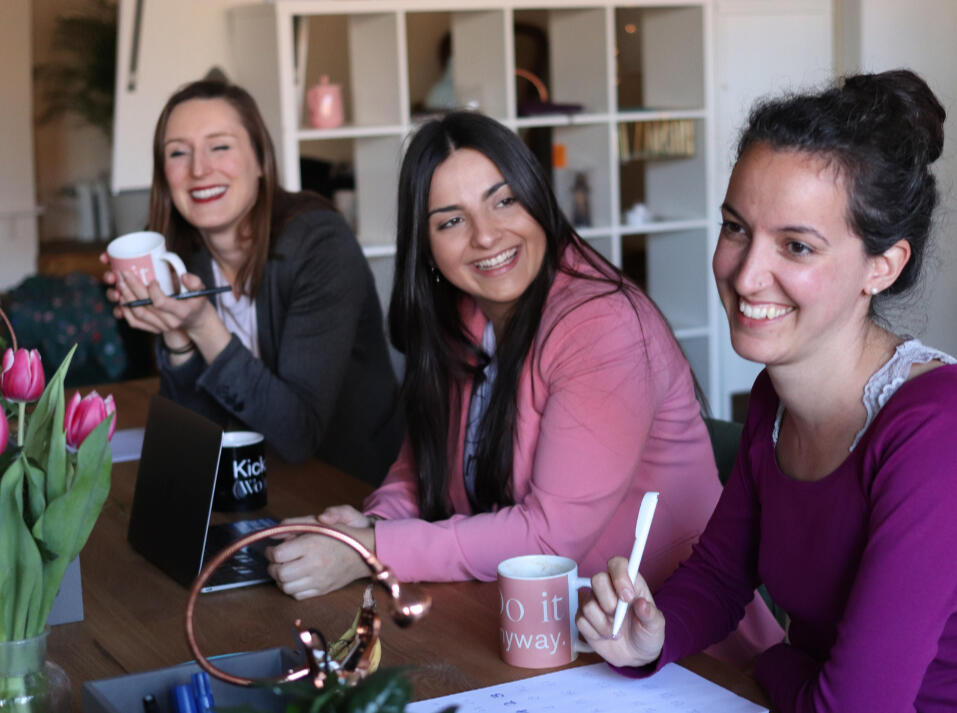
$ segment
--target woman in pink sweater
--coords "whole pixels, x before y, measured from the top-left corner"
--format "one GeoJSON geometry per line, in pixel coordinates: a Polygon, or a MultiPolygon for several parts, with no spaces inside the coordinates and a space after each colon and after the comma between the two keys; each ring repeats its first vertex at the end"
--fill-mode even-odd
{"type": "MultiPolygon", "coordinates": [[[[660,583],[690,551],[718,499],[720,488],[706,428],[701,418],[690,369],[666,323],[652,302],[578,237],[559,209],[539,163],[515,134],[493,120],[475,113],[454,113],[421,127],[409,146],[400,174],[396,270],[390,315],[391,340],[407,357],[404,387],[408,429],[403,448],[381,487],[367,499],[362,512],[345,505],[319,514],[319,522],[343,528],[368,546],[403,580],[494,580],[498,561],[516,555],[548,552],[574,558],[585,575],[602,570],[610,557],[630,550],[639,502],[649,489],[662,494],[641,570],[651,583],[660,583]]],[[[368,573],[359,558],[334,541],[308,535],[272,549],[272,573],[282,589],[296,598],[315,596],[368,573]]],[[[762,643],[782,633],[772,624],[762,643]]]]}

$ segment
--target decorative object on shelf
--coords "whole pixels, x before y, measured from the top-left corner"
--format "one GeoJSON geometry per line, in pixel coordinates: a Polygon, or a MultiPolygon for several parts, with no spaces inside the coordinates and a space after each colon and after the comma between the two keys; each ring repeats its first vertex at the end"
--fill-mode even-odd
{"type": "Polygon", "coordinates": [[[90,533],[110,489],[111,454],[109,444],[115,427],[115,409],[111,395],[104,400],[94,393],[81,400],[78,394],[65,407],[63,382],[75,349],[70,351],[46,386],[38,351],[18,348],[16,336],[4,313],[0,314],[11,335],[12,346],[4,352],[0,377],[3,410],[0,428],[0,599],[0,710],[22,713],[70,711],[70,683],[57,665],[45,661],[47,620],[67,566],[75,559],[90,533]],[[28,413],[27,404],[36,402],[28,413]]]}
{"type": "Polygon", "coordinates": [[[304,710],[367,711],[402,711],[410,695],[410,686],[399,671],[382,671],[372,675],[378,665],[381,648],[379,637],[381,625],[371,590],[374,584],[379,584],[389,593],[392,618],[400,626],[407,626],[425,616],[431,605],[431,598],[414,585],[400,583],[389,569],[372,552],[351,536],[320,524],[303,523],[272,526],[243,537],[216,555],[204,568],[192,586],[186,607],[186,637],[197,664],[211,675],[223,681],[240,686],[266,685],[290,701],[286,711],[298,711],[294,701],[311,702],[304,710]],[[369,568],[373,582],[364,592],[362,604],[351,629],[330,646],[319,630],[304,627],[299,619],[295,623],[299,647],[305,659],[305,665],[289,670],[279,678],[256,681],[236,676],[215,667],[201,652],[196,641],[194,622],[195,607],[202,588],[212,573],[237,552],[257,541],[291,534],[316,534],[333,538],[356,551],[369,568]]]}
{"type": "Polygon", "coordinates": [[[592,224],[590,199],[591,191],[587,171],[576,171],[573,184],[571,188],[572,196],[572,222],[575,227],[590,227],[592,224]]]}
{"type": "Polygon", "coordinates": [[[625,122],[618,124],[619,144],[619,155],[622,162],[637,160],[678,158],[689,158],[695,155],[695,121],[691,119],[677,119],[673,120],[656,120],[631,123],[625,122]]]}
{"type": "Polygon", "coordinates": [[[307,95],[307,99],[309,110],[310,122],[314,128],[327,129],[336,128],[344,122],[344,113],[342,99],[341,88],[339,84],[330,83],[327,75],[321,75],[320,82],[309,89],[307,95]]]}
{"type": "Polygon", "coordinates": [[[623,222],[629,226],[642,225],[653,221],[654,217],[650,210],[644,203],[638,202],[633,205],[630,209],[626,211],[623,222]]]}
{"type": "Polygon", "coordinates": [[[518,107],[518,116],[526,116],[542,114],[554,114],[559,113],[570,114],[582,111],[583,105],[574,103],[557,103],[550,101],[547,88],[542,80],[533,73],[516,67],[515,72],[516,76],[525,79],[531,83],[537,93],[538,99],[522,101],[518,107]]]}

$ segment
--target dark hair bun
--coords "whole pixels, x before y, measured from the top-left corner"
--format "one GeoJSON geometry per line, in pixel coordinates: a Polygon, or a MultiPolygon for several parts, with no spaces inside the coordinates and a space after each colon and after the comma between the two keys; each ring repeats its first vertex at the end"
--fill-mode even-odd
{"type": "Polygon", "coordinates": [[[883,134],[897,134],[902,153],[910,155],[919,163],[933,163],[941,155],[944,139],[944,124],[946,112],[924,80],[910,70],[900,69],[876,74],[862,74],[845,78],[843,91],[851,101],[860,107],[870,107],[870,111],[859,116],[862,130],[873,131],[883,134]]]}

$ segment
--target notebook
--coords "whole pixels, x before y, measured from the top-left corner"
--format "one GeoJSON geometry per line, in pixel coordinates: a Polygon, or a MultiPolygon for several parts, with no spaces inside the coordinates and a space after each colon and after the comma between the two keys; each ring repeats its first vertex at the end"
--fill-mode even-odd
{"type": "MultiPolygon", "coordinates": [[[[202,569],[203,565],[220,551],[246,534],[276,524],[276,520],[267,517],[213,526],[209,526],[222,442],[222,429],[216,424],[184,407],[160,396],[153,396],[150,404],[139,465],[128,532],[128,540],[136,551],[182,585],[190,587],[202,569]]],[[[275,541],[260,541],[242,550],[221,566],[204,586],[204,593],[270,581],[264,549],[275,541]]]]}

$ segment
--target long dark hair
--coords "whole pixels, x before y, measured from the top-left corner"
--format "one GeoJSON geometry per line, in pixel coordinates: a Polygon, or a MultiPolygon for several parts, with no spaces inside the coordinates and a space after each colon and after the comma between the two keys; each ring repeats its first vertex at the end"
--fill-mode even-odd
{"type": "Polygon", "coordinates": [[[219,80],[201,80],[184,85],[169,98],[158,118],[153,138],[153,177],[150,195],[149,228],[166,236],[167,248],[185,258],[194,253],[203,242],[199,231],[180,214],[173,203],[164,168],[165,161],[164,144],[169,117],[178,105],[194,99],[222,99],[235,110],[250,139],[261,173],[255,203],[240,225],[238,231],[239,238],[250,242],[245,262],[237,273],[237,283],[250,297],[255,297],[261,282],[270,249],[271,239],[291,217],[312,207],[333,208],[320,195],[307,193],[291,194],[280,188],[275,151],[265,123],[252,96],[241,87],[219,80]]]}
{"type": "Polygon", "coordinates": [[[471,339],[460,318],[459,303],[463,293],[445,279],[436,282],[430,269],[431,258],[428,218],[429,193],[434,170],[457,149],[468,148],[480,152],[497,166],[515,197],[545,232],[546,246],[542,266],[509,315],[506,328],[496,348],[497,376],[480,430],[482,434],[476,455],[475,510],[483,512],[515,502],[510,490],[513,460],[513,437],[517,414],[516,391],[523,366],[535,340],[549,290],[558,271],[608,283],[609,293],[633,288],[616,270],[577,236],[559,207],[540,164],[517,135],[491,118],[473,112],[454,112],[423,125],[410,142],[400,170],[398,194],[396,264],[389,316],[391,343],[407,357],[403,388],[409,436],[417,466],[420,516],[431,521],[449,516],[447,493],[451,452],[449,441],[450,403],[462,405],[464,381],[470,376],[478,378],[492,357],[471,339]],[[569,247],[594,268],[594,273],[582,274],[562,263],[562,256],[569,247]]]}
{"type": "Polygon", "coordinates": [[[835,162],[845,180],[848,196],[848,225],[862,240],[866,253],[878,256],[903,237],[911,244],[911,257],[894,283],[885,290],[888,295],[903,293],[918,282],[938,196],[935,178],[929,167],[942,154],[945,110],[926,83],[910,70],[899,69],[876,74],[863,74],[845,77],[839,85],[818,93],[792,95],[763,102],[754,107],[738,144],[738,158],[754,143],[765,143],[776,149],[795,150],[819,155],[835,162]]]}

